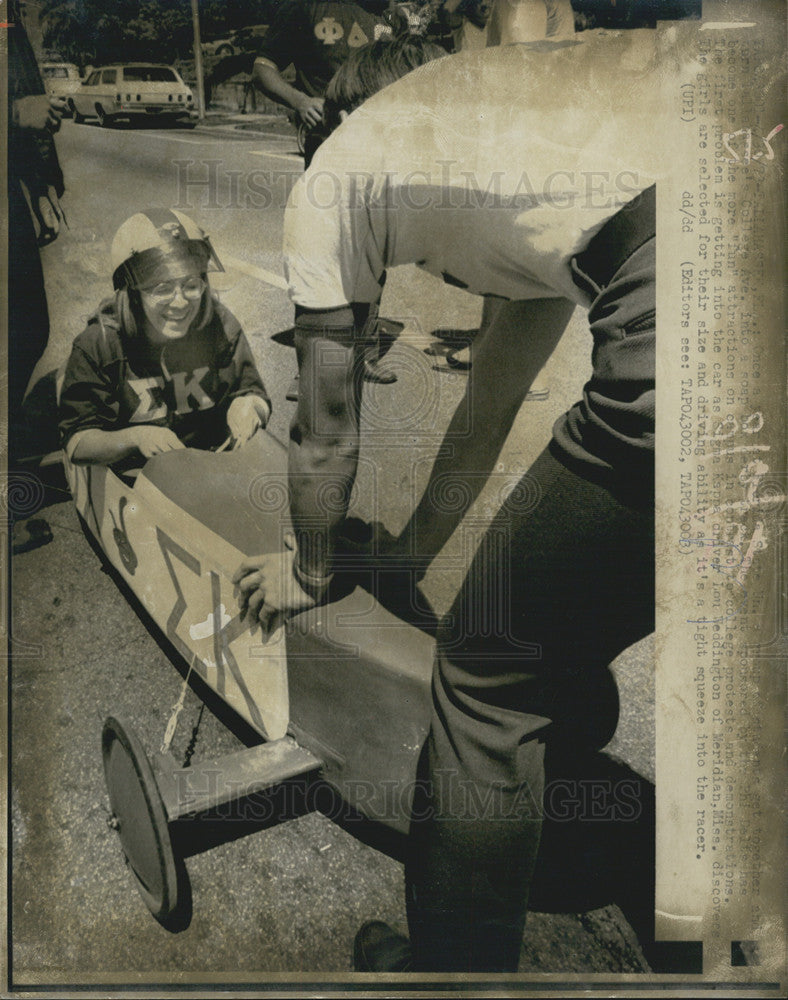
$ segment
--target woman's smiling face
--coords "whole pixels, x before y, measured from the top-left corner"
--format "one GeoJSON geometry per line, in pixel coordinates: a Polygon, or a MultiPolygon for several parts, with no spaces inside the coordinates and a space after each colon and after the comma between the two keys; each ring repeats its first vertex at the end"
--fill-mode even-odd
{"type": "Polygon", "coordinates": [[[142,305],[148,328],[147,333],[150,340],[161,343],[185,336],[197,317],[206,284],[201,275],[196,271],[177,278],[164,280],[155,285],[140,290],[142,305]]]}

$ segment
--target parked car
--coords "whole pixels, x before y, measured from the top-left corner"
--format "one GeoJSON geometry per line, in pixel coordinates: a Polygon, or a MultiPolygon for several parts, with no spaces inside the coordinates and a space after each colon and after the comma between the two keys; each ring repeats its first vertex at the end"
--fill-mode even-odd
{"type": "Polygon", "coordinates": [[[196,119],[193,94],[174,67],[162,64],[142,63],[128,63],[98,68],[90,73],[69,101],[76,122],[82,122],[88,117],[96,117],[103,126],[110,126],[120,119],[147,118],[171,122],[196,119]]]}
{"type": "Polygon", "coordinates": [[[256,50],[269,29],[269,25],[252,25],[231,31],[221,38],[202,44],[203,55],[214,56],[221,58],[228,56],[238,55],[256,50]]]}
{"type": "MultiPolygon", "coordinates": [[[[73,64],[64,62],[45,62],[40,64],[40,71],[46,87],[47,93],[51,96],[69,98],[80,89],[82,80],[77,66],[73,64]]],[[[67,113],[71,113],[70,104],[67,113]]]]}
{"type": "Polygon", "coordinates": [[[269,29],[269,25],[251,25],[234,31],[230,34],[230,38],[235,48],[236,52],[241,52],[256,51],[269,29]]]}
{"type": "Polygon", "coordinates": [[[219,39],[201,43],[202,55],[222,57],[238,54],[232,40],[226,36],[219,39]]]}

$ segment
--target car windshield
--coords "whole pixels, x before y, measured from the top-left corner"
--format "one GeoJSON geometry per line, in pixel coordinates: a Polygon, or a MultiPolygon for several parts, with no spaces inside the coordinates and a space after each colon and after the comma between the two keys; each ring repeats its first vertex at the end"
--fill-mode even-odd
{"type": "Polygon", "coordinates": [[[66,67],[54,66],[42,67],[43,76],[48,79],[68,79],[68,71],[66,67]]]}
{"type": "Polygon", "coordinates": [[[124,81],[149,82],[176,82],[177,78],[172,70],[166,67],[152,66],[145,66],[141,67],[126,67],[124,70],[124,81]]]}

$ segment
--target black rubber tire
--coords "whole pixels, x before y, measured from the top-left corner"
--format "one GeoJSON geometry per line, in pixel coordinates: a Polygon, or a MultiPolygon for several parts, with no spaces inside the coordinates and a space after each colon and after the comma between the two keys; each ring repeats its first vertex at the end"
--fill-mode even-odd
{"type": "Polygon", "coordinates": [[[125,858],[141,896],[152,915],[165,926],[179,907],[179,867],[173,850],[166,813],[154,774],[141,742],[131,727],[110,716],[105,722],[102,733],[102,755],[111,811],[110,825],[117,830],[125,858]]]}
{"type": "Polygon", "coordinates": [[[114,125],[114,118],[106,113],[101,105],[97,103],[96,107],[96,111],[99,123],[103,128],[112,128],[114,125]]]}

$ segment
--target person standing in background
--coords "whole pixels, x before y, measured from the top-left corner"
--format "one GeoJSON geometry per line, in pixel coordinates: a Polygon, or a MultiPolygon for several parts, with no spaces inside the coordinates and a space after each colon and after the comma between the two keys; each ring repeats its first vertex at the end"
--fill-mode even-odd
{"type": "MultiPolygon", "coordinates": [[[[326,3],[301,0],[285,0],[279,6],[254,64],[251,83],[266,96],[292,109],[296,115],[296,124],[307,126],[304,141],[304,169],[308,169],[317,150],[328,134],[323,121],[324,94],[330,80],[352,52],[382,37],[391,37],[393,32],[389,0],[330,0],[326,3]],[[288,83],[282,74],[292,63],[296,72],[295,85],[288,83]]],[[[396,381],[396,375],[380,367],[379,327],[375,327],[376,333],[369,347],[366,369],[366,379],[384,384],[396,381]]],[[[288,391],[288,398],[296,398],[298,391],[297,378],[288,391]]]]}
{"type": "Polygon", "coordinates": [[[548,38],[552,40],[570,39],[575,36],[574,12],[570,0],[493,0],[487,31],[487,46],[493,46],[532,41],[542,38],[548,38]]]}
{"type": "Polygon", "coordinates": [[[354,50],[393,32],[386,15],[389,6],[387,0],[332,0],[328,2],[305,2],[301,0],[285,0],[278,8],[254,64],[252,79],[254,84],[263,94],[293,110],[299,124],[303,123],[309,129],[305,143],[305,169],[309,165],[316,149],[326,136],[323,130],[323,106],[326,87],[334,74],[354,50]],[[281,74],[292,64],[296,72],[295,85],[289,84],[281,74]]]}
{"type": "Polygon", "coordinates": [[[8,9],[8,161],[7,184],[9,221],[8,288],[8,371],[9,467],[24,453],[24,422],[22,418],[22,405],[32,373],[47,344],[49,333],[49,316],[39,248],[56,239],[62,217],[59,201],[65,189],[53,136],[58,131],[66,100],[47,96],[33,50],[24,28],[17,0],[12,0],[8,9]]]}
{"type": "MultiPolygon", "coordinates": [[[[49,336],[49,314],[39,248],[52,242],[58,235],[62,214],[59,201],[65,190],[53,136],[58,131],[66,103],[64,98],[48,98],[22,19],[18,0],[10,0],[8,7],[7,49],[8,85],[7,181],[8,225],[7,400],[8,404],[7,497],[31,492],[26,488],[20,489],[20,482],[30,478],[29,455],[37,451],[22,405],[34,370],[46,348],[49,336]]],[[[8,515],[14,553],[51,541],[51,531],[45,519],[29,516],[36,512],[29,505],[15,509],[9,502],[8,515]]]]}
{"type": "Polygon", "coordinates": [[[533,41],[548,38],[552,40],[573,39],[575,34],[574,12],[570,0],[445,0],[438,12],[443,19],[449,21],[453,38],[453,52],[468,51],[491,46],[533,41]]]}
{"type": "MultiPolygon", "coordinates": [[[[485,47],[487,43],[488,25],[493,5],[492,0],[461,0],[457,5],[458,12],[462,17],[462,23],[455,33],[455,51],[466,51],[485,47]]],[[[450,4],[452,0],[447,0],[450,4]]]]}
{"type": "MultiPolygon", "coordinates": [[[[455,9],[466,14],[455,36],[455,50],[460,51],[475,50],[486,47],[531,42],[547,38],[554,41],[575,39],[574,13],[569,0],[494,0],[490,3],[479,0],[446,0],[445,7],[455,9]]],[[[484,298],[479,336],[489,329],[503,301],[494,296],[484,298]]],[[[466,369],[471,365],[471,347],[467,346],[453,352],[452,365],[466,369]]]]}

